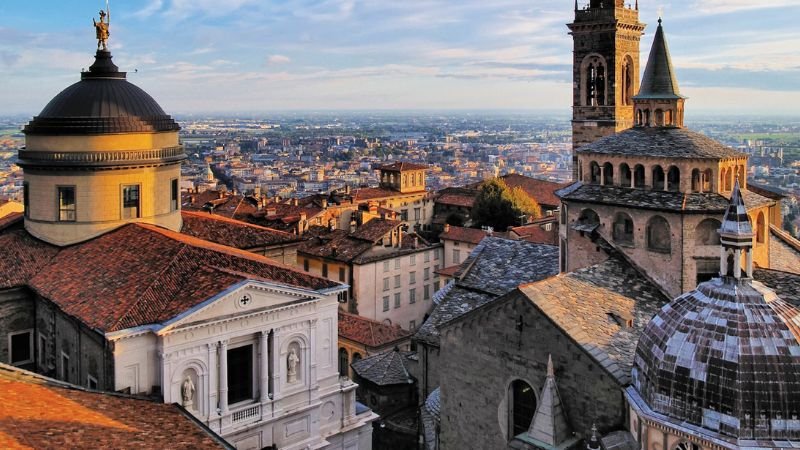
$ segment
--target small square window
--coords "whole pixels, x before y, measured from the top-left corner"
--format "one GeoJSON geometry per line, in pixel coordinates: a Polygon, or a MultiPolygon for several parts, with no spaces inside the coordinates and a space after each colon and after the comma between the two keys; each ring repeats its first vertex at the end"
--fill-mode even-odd
{"type": "Polygon", "coordinates": [[[18,365],[27,364],[33,362],[33,332],[29,330],[19,332],[9,333],[9,361],[11,365],[18,365]]]}
{"type": "Polygon", "coordinates": [[[327,278],[328,276],[328,265],[325,263],[323,263],[322,266],[322,276],[323,278],[327,278]]]}
{"type": "Polygon", "coordinates": [[[416,264],[416,256],[417,255],[414,254],[410,255],[410,265],[412,265],[412,266],[416,264]]]}
{"type": "Polygon", "coordinates": [[[434,250],[434,260],[439,260],[440,258],[440,248],[439,250],[438,248],[434,250]]]}
{"type": "Polygon", "coordinates": [[[339,269],[339,280],[340,282],[344,282],[346,273],[345,268],[341,267],[339,269]]]}
{"type": "Polygon", "coordinates": [[[399,258],[396,258],[395,261],[395,270],[400,269],[401,263],[399,258]]]}
{"type": "Polygon", "coordinates": [[[425,252],[424,255],[424,262],[428,263],[429,261],[430,263],[430,252],[425,252]]]}
{"type": "Polygon", "coordinates": [[[388,272],[390,269],[390,262],[387,260],[388,261],[384,261],[383,266],[383,272],[388,272]]]}
{"type": "Polygon", "coordinates": [[[309,261],[308,259],[304,259],[303,268],[304,266],[304,271],[307,272],[309,271],[309,261]]]}
{"type": "Polygon", "coordinates": [[[435,281],[434,283],[434,287],[433,289],[434,293],[435,293],[440,290],[440,281],[435,281]]]}
{"type": "Polygon", "coordinates": [[[61,354],[61,358],[60,377],[62,381],[69,381],[70,365],[70,358],[66,353],[62,352],[61,354]]]}
{"type": "Polygon", "coordinates": [[[430,285],[425,285],[424,288],[424,295],[423,299],[426,300],[430,300],[430,285]]]}
{"type": "Polygon", "coordinates": [[[430,276],[430,268],[425,268],[424,271],[424,280],[429,280],[430,276]]]}

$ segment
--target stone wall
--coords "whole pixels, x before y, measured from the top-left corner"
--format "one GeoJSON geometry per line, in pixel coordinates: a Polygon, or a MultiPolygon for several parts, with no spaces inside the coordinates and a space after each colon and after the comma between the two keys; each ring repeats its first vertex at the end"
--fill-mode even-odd
{"type": "Polygon", "coordinates": [[[36,337],[34,319],[34,305],[32,297],[29,291],[25,288],[15,288],[0,291],[0,362],[11,364],[10,355],[10,333],[22,332],[28,330],[32,330],[34,338],[33,352],[34,362],[28,364],[18,365],[18,367],[28,370],[35,370],[36,350],[36,342],[38,342],[36,337]]]}
{"type": "Polygon", "coordinates": [[[441,449],[475,448],[496,449],[505,448],[508,442],[508,389],[514,380],[520,379],[530,384],[536,392],[537,399],[545,380],[548,354],[552,354],[558,388],[570,423],[574,431],[583,436],[587,436],[594,422],[602,432],[622,428],[625,418],[625,405],[621,388],[615,380],[580,347],[558,329],[518,291],[513,291],[486,308],[479,310],[443,329],[441,361],[441,449]],[[523,324],[521,333],[516,325],[521,317],[523,324]]]}

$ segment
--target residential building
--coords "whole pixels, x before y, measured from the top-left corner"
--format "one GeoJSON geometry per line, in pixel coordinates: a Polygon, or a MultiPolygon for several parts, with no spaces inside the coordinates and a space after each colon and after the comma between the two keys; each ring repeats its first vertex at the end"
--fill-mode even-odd
{"type": "Polygon", "coordinates": [[[343,376],[352,377],[351,365],[367,357],[387,352],[395,348],[407,351],[410,347],[412,333],[395,325],[390,325],[372,320],[361,316],[339,311],[338,322],[339,343],[338,358],[339,374],[343,376]]]}

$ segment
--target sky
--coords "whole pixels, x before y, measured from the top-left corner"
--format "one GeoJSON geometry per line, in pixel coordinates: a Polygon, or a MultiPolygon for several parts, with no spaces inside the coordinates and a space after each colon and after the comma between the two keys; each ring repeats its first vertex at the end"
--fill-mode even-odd
{"type": "MultiPolygon", "coordinates": [[[[128,79],[151,94],[169,114],[267,112],[271,111],[377,109],[568,110],[571,105],[572,40],[565,25],[575,17],[571,0],[111,0],[111,36],[109,42],[117,66],[129,72],[128,79]]],[[[641,21],[648,24],[640,46],[643,71],[659,14],[663,14],[664,26],[683,95],[688,96],[687,116],[696,111],[715,113],[800,115],[800,0],[639,0],[641,21]]],[[[80,70],[91,65],[96,43],[91,20],[104,5],[102,1],[72,0],[0,1],[0,114],[37,114],[57,92],[78,80],[80,70]]]]}

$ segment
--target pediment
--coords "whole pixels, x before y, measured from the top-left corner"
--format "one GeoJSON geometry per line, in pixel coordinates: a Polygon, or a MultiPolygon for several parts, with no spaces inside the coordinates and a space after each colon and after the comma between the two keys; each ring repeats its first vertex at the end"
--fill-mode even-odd
{"type": "Polygon", "coordinates": [[[161,334],[176,329],[207,323],[212,323],[281,309],[315,300],[320,298],[319,294],[309,291],[287,288],[254,281],[248,281],[227,290],[168,322],[158,333],[161,334]]]}

